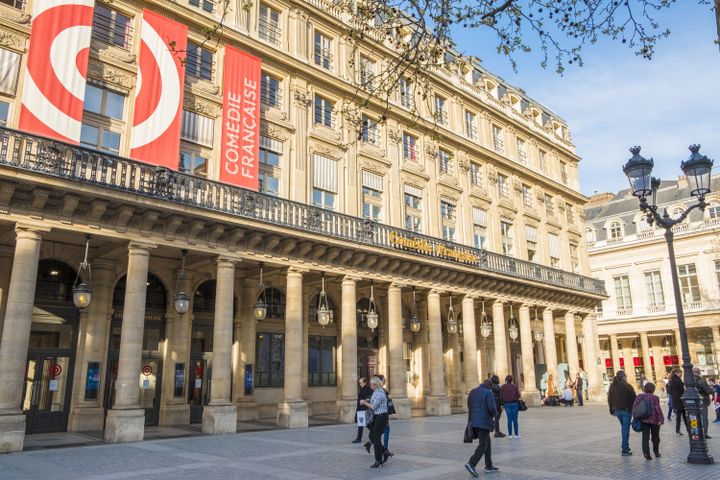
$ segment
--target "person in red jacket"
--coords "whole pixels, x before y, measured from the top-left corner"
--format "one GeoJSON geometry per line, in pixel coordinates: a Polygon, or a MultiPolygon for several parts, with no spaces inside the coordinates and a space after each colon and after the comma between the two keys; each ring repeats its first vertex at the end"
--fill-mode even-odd
{"type": "Polygon", "coordinates": [[[518,429],[518,422],[519,402],[521,398],[519,388],[514,384],[512,375],[507,375],[505,379],[505,384],[500,387],[499,398],[500,396],[500,401],[507,413],[508,434],[510,439],[517,438],[521,438],[518,429]],[[513,433],[513,426],[514,428],[514,436],[513,433]]]}
{"type": "Polygon", "coordinates": [[[647,382],[643,388],[643,392],[636,397],[633,403],[633,409],[637,406],[640,401],[646,401],[650,403],[651,409],[651,413],[648,418],[641,420],[642,426],[642,449],[644,456],[648,461],[652,459],[650,453],[649,444],[650,436],[652,439],[653,451],[656,458],[660,458],[659,448],[660,438],[660,426],[664,424],[664,415],[661,409],[659,398],[654,394],[655,386],[652,382],[647,382]]]}

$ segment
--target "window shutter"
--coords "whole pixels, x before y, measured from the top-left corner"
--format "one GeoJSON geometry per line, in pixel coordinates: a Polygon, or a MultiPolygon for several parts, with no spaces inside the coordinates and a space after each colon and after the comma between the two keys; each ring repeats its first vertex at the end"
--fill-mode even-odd
{"type": "Polygon", "coordinates": [[[283,142],[277,140],[269,137],[261,136],[260,139],[260,147],[274,152],[282,155],[283,149],[283,142]]]}
{"type": "Polygon", "coordinates": [[[337,160],[336,160],[316,154],[314,156],[314,180],[313,184],[315,188],[335,193],[337,193],[337,160]]]}
{"type": "Polygon", "coordinates": [[[181,139],[209,147],[213,147],[214,127],[214,120],[212,119],[187,110],[183,110],[182,119],[181,139]]]}
{"type": "Polygon", "coordinates": [[[423,191],[420,189],[416,187],[409,185],[405,184],[407,185],[404,185],[404,192],[419,198],[423,198],[423,191]]]}
{"type": "Polygon", "coordinates": [[[529,226],[526,226],[526,237],[527,241],[533,242],[537,242],[537,229],[533,227],[529,226]]]}
{"type": "Polygon", "coordinates": [[[362,170],[362,186],[369,188],[376,191],[383,192],[383,177],[374,173],[362,170]]]}
{"type": "Polygon", "coordinates": [[[16,93],[17,82],[21,58],[20,54],[4,49],[0,48],[0,92],[12,95],[16,93]]]}
{"type": "Polygon", "coordinates": [[[550,257],[555,258],[560,258],[560,250],[559,239],[558,235],[552,233],[548,233],[548,238],[550,257]]]}
{"type": "Polygon", "coordinates": [[[485,227],[487,226],[487,213],[486,211],[476,207],[473,207],[473,224],[485,227]]]}

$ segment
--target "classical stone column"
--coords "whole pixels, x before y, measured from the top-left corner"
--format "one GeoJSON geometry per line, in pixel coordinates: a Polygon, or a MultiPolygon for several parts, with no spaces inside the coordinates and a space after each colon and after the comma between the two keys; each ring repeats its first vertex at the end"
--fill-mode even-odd
{"type": "Polygon", "coordinates": [[[654,367],[655,383],[658,390],[663,389],[664,391],[664,380],[666,372],[664,362],[663,353],[663,349],[661,345],[662,340],[657,337],[657,341],[653,343],[653,342],[649,340],[651,351],[652,349],[654,360],[654,367]]]}
{"type": "Polygon", "coordinates": [[[342,372],[340,390],[340,397],[337,401],[337,422],[342,423],[355,423],[356,419],[355,415],[357,403],[357,345],[356,284],[356,278],[345,276],[342,282],[341,301],[341,334],[342,360],[341,364],[342,372]]]}
{"type": "Polygon", "coordinates": [[[128,266],[121,332],[121,338],[116,385],[115,403],[106,415],[105,441],[114,443],[142,441],[144,436],[145,411],[139,406],[139,380],[142,356],[142,346],[146,300],[148,271],[150,251],[155,245],[131,242],[128,249],[128,266]]]}
{"type": "Polygon", "coordinates": [[[620,359],[620,355],[618,343],[617,336],[616,334],[610,334],[609,338],[610,342],[611,354],[614,374],[621,370],[620,359]]]}
{"type": "Polygon", "coordinates": [[[104,396],[104,384],[106,376],[99,373],[107,370],[106,362],[107,354],[109,318],[113,287],[112,281],[115,272],[113,263],[106,261],[92,261],[92,300],[87,308],[81,312],[78,336],[78,344],[75,367],[72,409],[69,416],[68,431],[99,431],[103,430],[104,414],[103,402],[104,396]],[[98,373],[100,380],[98,387],[96,399],[85,399],[85,386],[87,379],[88,363],[95,362],[102,367],[98,373]]]}
{"type": "Polygon", "coordinates": [[[447,356],[450,363],[450,367],[447,372],[448,378],[448,385],[450,389],[449,395],[452,407],[458,407],[467,412],[467,404],[465,394],[465,390],[462,383],[462,372],[460,346],[460,334],[448,334],[448,345],[452,354],[447,356]]]}
{"type": "Polygon", "coordinates": [[[557,348],[555,340],[555,336],[553,310],[549,308],[543,309],[543,325],[544,335],[545,357],[548,376],[552,375],[553,379],[554,387],[561,386],[558,378],[557,361],[557,348]]]}
{"type": "MultiPolygon", "coordinates": [[[[714,355],[716,367],[720,366],[720,330],[717,325],[709,327],[712,334],[714,355]]],[[[656,359],[656,365],[658,365],[657,358],[656,359]]]]}
{"type": "Polygon", "coordinates": [[[278,405],[277,424],[286,428],[304,428],[308,426],[308,407],[302,398],[303,332],[303,304],[302,300],[303,286],[303,272],[292,268],[287,272],[286,310],[285,319],[285,361],[284,384],[284,401],[278,405]]]}
{"type": "Polygon", "coordinates": [[[478,369],[477,356],[477,340],[475,324],[475,317],[474,298],[466,295],[462,302],[463,341],[465,379],[466,393],[478,386],[480,382],[478,369]]]}
{"type": "Polygon", "coordinates": [[[256,402],[254,392],[250,394],[245,394],[245,373],[247,364],[253,369],[253,378],[255,375],[254,368],[256,354],[255,350],[256,344],[256,320],[254,316],[253,306],[256,302],[258,294],[256,281],[248,278],[243,281],[241,287],[239,315],[239,322],[235,324],[236,340],[238,345],[237,366],[235,373],[233,387],[235,391],[234,398],[237,405],[237,415],[238,421],[253,421],[259,419],[259,413],[256,402]]]}
{"type": "Polygon", "coordinates": [[[449,398],[447,396],[444,380],[444,366],[441,315],[440,306],[440,296],[438,291],[432,290],[427,296],[428,318],[429,368],[430,378],[430,391],[426,403],[426,410],[428,415],[435,416],[450,415],[451,413],[449,398]]]}
{"type": "Polygon", "coordinates": [[[533,335],[531,327],[529,306],[525,305],[521,305],[519,309],[519,324],[523,371],[523,376],[524,380],[523,384],[522,397],[528,405],[535,406],[539,406],[541,399],[536,384],[535,367],[533,345],[533,335]]]}
{"type": "Polygon", "coordinates": [[[10,247],[0,247],[0,339],[1,337],[4,318],[8,300],[7,297],[12,267],[13,253],[13,249],[10,247]]]}
{"type": "Polygon", "coordinates": [[[411,418],[411,412],[410,402],[407,396],[407,383],[405,374],[403,350],[404,346],[403,337],[403,326],[402,311],[401,288],[395,284],[391,284],[388,288],[388,333],[389,367],[389,379],[391,396],[397,413],[397,418],[411,418]]]}
{"type": "Polygon", "coordinates": [[[33,228],[16,225],[16,243],[10,280],[4,326],[0,343],[0,419],[0,453],[22,451],[25,433],[25,416],[22,412],[21,405],[31,325],[42,232],[33,228]]]}
{"type": "Polygon", "coordinates": [[[233,317],[235,266],[234,260],[222,256],[217,258],[216,296],[215,301],[213,337],[213,349],[210,400],[209,404],[203,408],[202,429],[203,433],[216,435],[220,434],[235,433],[237,429],[237,410],[231,399],[232,357],[233,325],[233,317]]]}
{"type": "Polygon", "coordinates": [[[634,387],[636,386],[637,382],[634,365],[634,360],[632,352],[632,340],[626,339],[623,343],[622,349],[624,362],[624,370],[627,375],[627,379],[628,383],[634,387]]]}
{"type": "Polygon", "coordinates": [[[651,353],[648,338],[647,332],[640,332],[641,345],[642,351],[644,372],[645,376],[649,381],[653,381],[653,369],[651,359],[651,353]]]}
{"type": "Polygon", "coordinates": [[[595,318],[594,314],[589,314],[584,317],[582,323],[584,339],[584,349],[586,353],[585,362],[585,369],[588,377],[587,382],[588,394],[591,401],[602,401],[604,397],[604,389],[600,367],[604,368],[604,363],[599,364],[600,359],[599,353],[595,348],[594,328],[595,318]]]}
{"type": "Polygon", "coordinates": [[[579,365],[578,346],[575,325],[575,312],[569,311],[565,315],[565,326],[566,350],[567,352],[570,380],[574,381],[579,370],[579,365]]]}
{"type": "Polygon", "coordinates": [[[504,317],[504,305],[502,301],[498,300],[493,303],[492,318],[493,324],[494,358],[495,368],[493,373],[499,376],[503,383],[505,376],[509,373],[508,366],[508,352],[506,334],[506,327],[504,317]]]}

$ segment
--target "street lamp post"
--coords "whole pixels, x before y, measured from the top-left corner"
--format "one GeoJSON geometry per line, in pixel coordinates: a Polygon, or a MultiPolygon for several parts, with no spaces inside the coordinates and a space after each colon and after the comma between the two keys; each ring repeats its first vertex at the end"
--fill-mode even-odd
{"type": "Polygon", "coordinates": [[[700,145],[690,145],[691,157],[680,165],[687,179],[691,195],[697,198],[698,202],[690,206],[678,217],[672,219],[665,208],[661,215],[657,204],[657,192],[660,186],[660,180],[651,176],[654,163],[652,159],[646,159],[640,155],[640,146],[631,148],[632,157],[622,169],[628,178],[633,195],[638,197],[640,210],[645,214],[649,225],[655,223],[665,229],[665,235],[668,251],[682,352],[685,390],[682,400],[688,417],[690,449],[687,459],[688,463],[697,464],[712,464],[714,461],[708,450],[701,413],[702,400],[697,390],[689,351],[682,299],[674,251],[672,227],[684,221],[692,210],[697,209],[703,212],[706,206],[705,196],[710,193],[711,172],[713,161],[707,157],[699,153],[700,145]],[[647,202],[651,194],[651,203],[647,202]]]}

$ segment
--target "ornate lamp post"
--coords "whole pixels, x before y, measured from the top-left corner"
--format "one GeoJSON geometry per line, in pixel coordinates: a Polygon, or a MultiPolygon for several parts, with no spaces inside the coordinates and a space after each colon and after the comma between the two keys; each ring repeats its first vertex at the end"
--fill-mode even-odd
{"type": "Polygon", "coordinates": [[[88,307],[91,301],[92,297],[91,265],[88,261],[88,257],[90,237],[88,234],[86,237],[84,259],[79,265],[79,267],[73,288],[73,301],[75,306],[79,309],[84,309],[88,307]],[[88,282],[82,281],[81,274],[85,269],[87,273],[88,282]]]}
{"type": "Polygon", "coordinates": [[[181,281],[185,279],[185,263],[187,252],[184,248],[181,252],[182,256],[181,261],[181,270],[177,276],[174,303],[175,310],[180,315],[185,314],[189,309],[190,299],[188,294],[180,288],[181,281]]]}
{"type": "Polygon", "coordinates": [[[700,145],[690,145],[691,157],[686,161],[681,163],[681,168],[687,179],[690,192],[698,201],[675,218],[671,218],[666,209],[660,215],[657,203],[657,194],[660,184],[660,180],[651,176],[654,161],[640,156],[640,146],[631,148],[632,157],[622,169],[630,182],[632,194],[638,198],[641,211],[646,215],[647,221],[650,225],[654,223],[665,229],[665,235],[668,251],[682,352],[685,392],[682,398],[687,413],[690,430],[690,451],[687,458],[688,463],[697,464],[711,464],[715,462],[709,453],[701,420],[701,398],[697,391],[689,349],[681,293],[673,244],[673,226],[684,221],[693,209],[705,210],[705,196],[710,193],[711,172],[713,160],[699,153],[700,145]],[[647,202],[651,194],[651,203],[647,202]]]}
{"type": "Polygon", "coordinates": [[[492,325],[489,321],[485,310],[484,299],[482,302],[482,309],[480,321],[480,332],[482,337],[486,339],[492,334],[492,325]]]}
{"type": "Polygon", "coordinates": [[[374,296],[374,286],[371,280],[370,295],[368,311],[366,315],[367,326],[371,329],[372,333],[378,326],[379,321],[379,316],[376,310],[374,296]]]}
{"type": "Polygon", "coordinates": [[[457,322],[456,317],[452,303],[452,294],[449,299],[449,308],[447,318],[447,330],[449,334],[456,334],[458,331],[458,326],[457,322]]]}
{"type": "Polygon", "coordinates": [[[416,336],[418,335],[421,329],[421,323],[416,314],[416,291],[414,286],[413,288],[413,301],[412,306],[411,317],[409,320],[409,327],[412,333],[416,336]]]}
{"type": "Polygon", "coordinates": [[[539,344],[543,341],[544,335],[540,322],[538,318],[537,309],[537,307],[535,307],[535,314],[534,323],[536,327],[536,328],[533,333],[534,340],[539,344]]]}
{"type": "Polygon", "coordinates": [[[265,319],[267,314],[267,304],[265,300],[265,287],[263,283],[263,265],[261,262],[260,267],[260,274],[258,287],[260,290],[260,295],[257,301],[253,306],[253,313],[256,320],[260,321],[265,319]]]}
{"type": "Polygon", "coordinates": [[[516,342],[519,336],[519,329],[517,321],[514,315],[513,309],[513,305],[511,303],[510,308],[510,313],[508,333],[510,338],[512,342],[516,342]]]}

